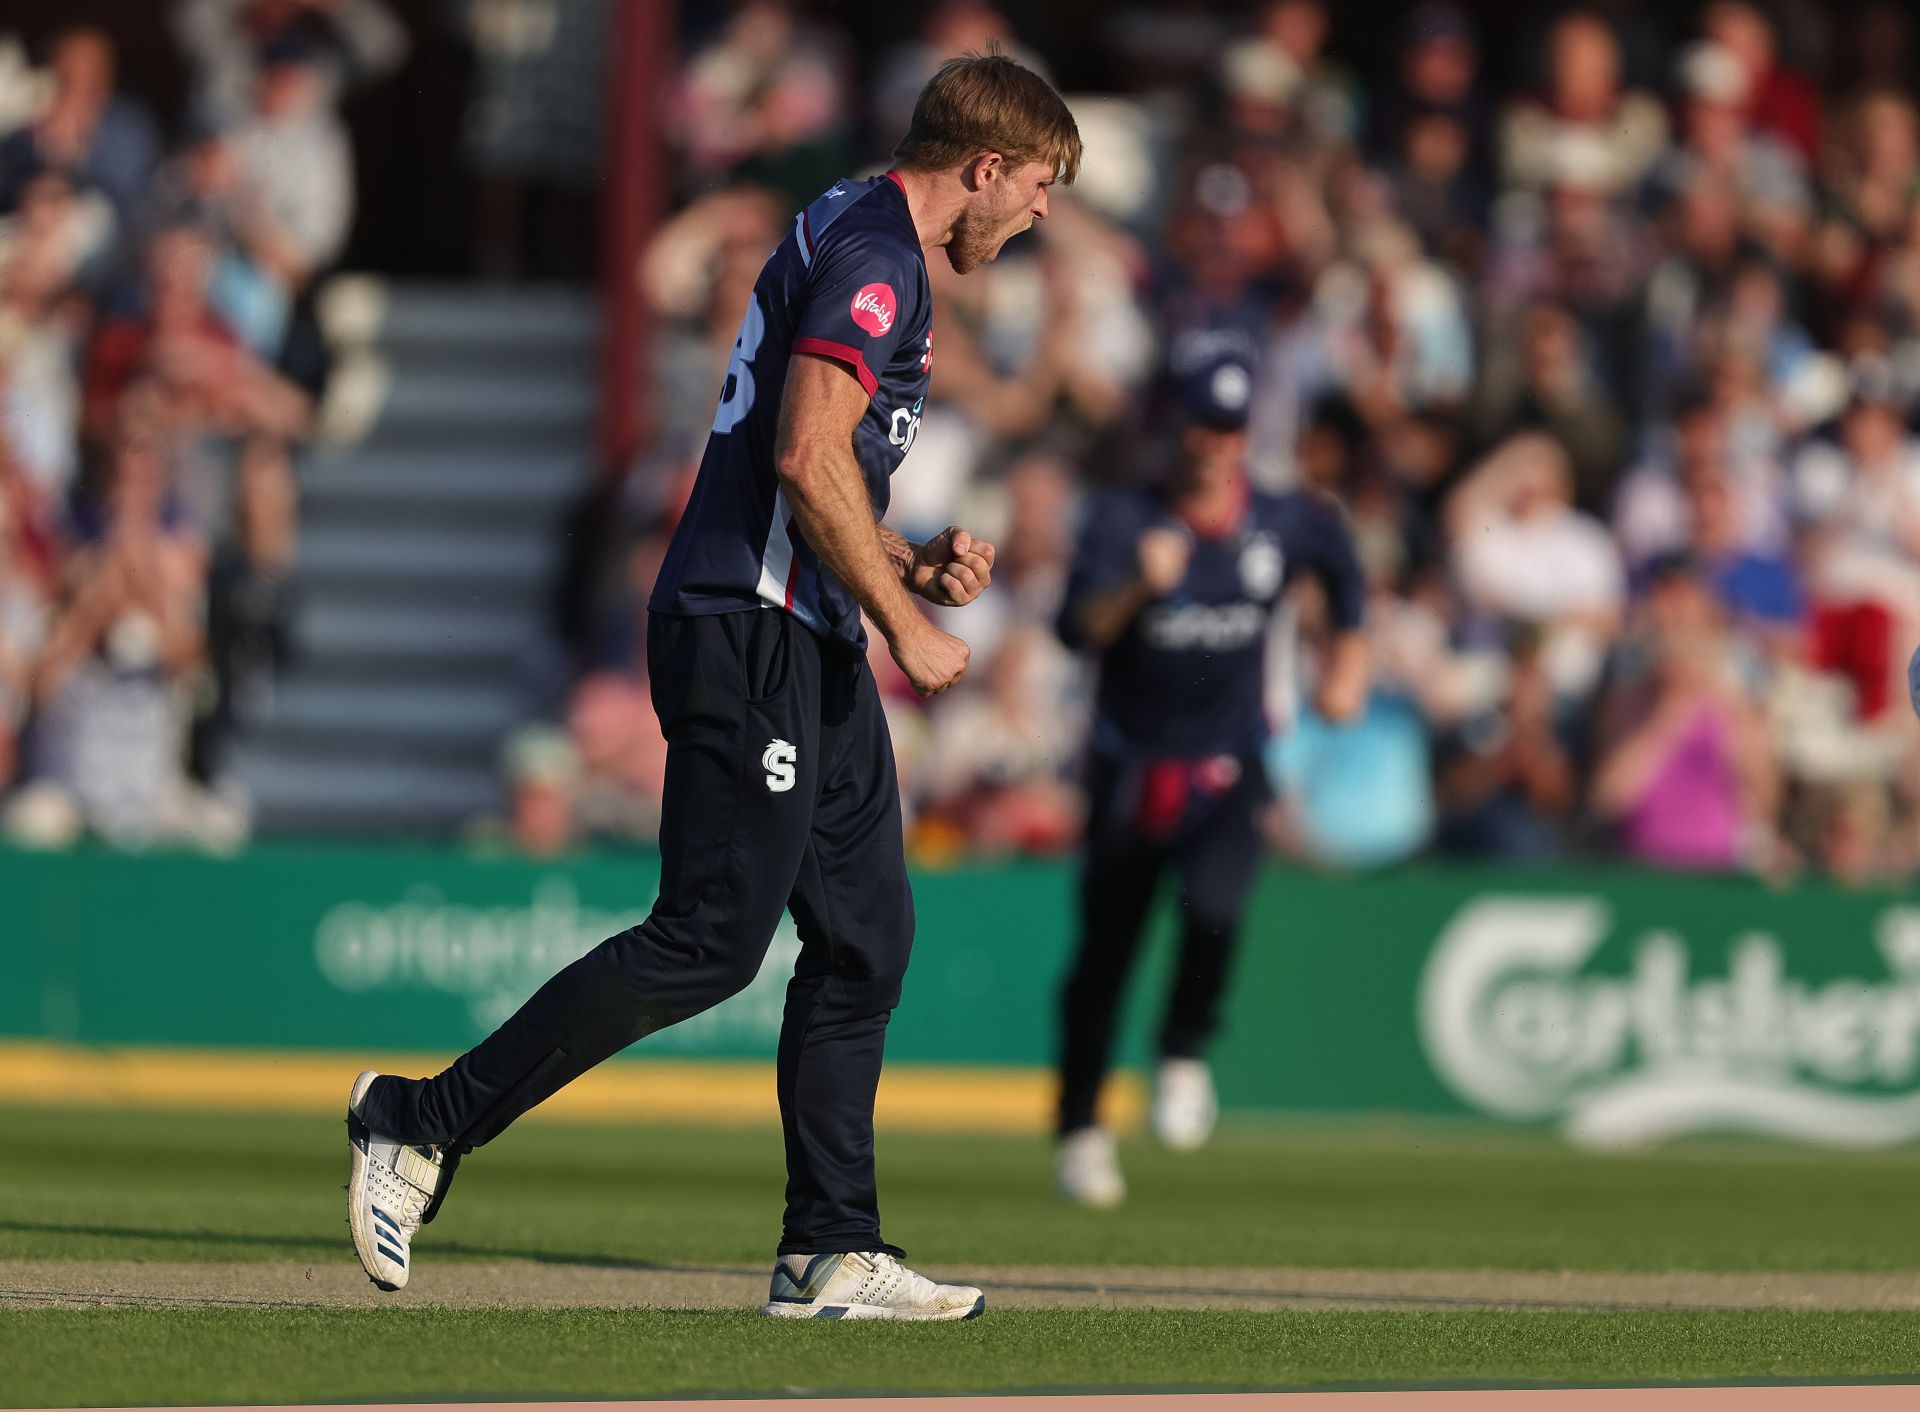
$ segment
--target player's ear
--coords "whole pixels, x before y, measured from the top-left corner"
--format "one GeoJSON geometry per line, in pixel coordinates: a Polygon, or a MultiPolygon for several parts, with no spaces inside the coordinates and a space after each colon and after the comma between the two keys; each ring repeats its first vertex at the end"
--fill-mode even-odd
{"type": "Polygon", "coordinates": [[[994,181],[1006,176],[1004,156],[997,152],[988,152],[976,156],[963,171],[965,183],[970,191],[982,190],[994,181]]]}

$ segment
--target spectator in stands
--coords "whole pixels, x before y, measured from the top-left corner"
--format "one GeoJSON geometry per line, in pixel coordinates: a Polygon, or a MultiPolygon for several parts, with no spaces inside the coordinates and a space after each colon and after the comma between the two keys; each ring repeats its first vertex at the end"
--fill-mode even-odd
{"type": "Polygon", "coordinates": [[[1657,557],[1684,548],[1695,533],[1689,505],[1690,487],[1703,479],[1721,484],[1731,501],[1730,547],[1774,556],[1784,551],[1788,544],[1786,483],[1779,469],[1764,457],[1752,454],[1736,457],[1729,413],[1720,393],[1713,385],[1696,383],[1679,393],[1670,432],[1661,446],[1623,479],[1613,505],[1613,529],[1629,568],[1638,573],[1657,557]]]}
{"type": "Polygon", "coordinates": [[[191,123],[184,148],[162,171],[149,206],[150,225],[156,237],[174,228],[190,228],[200,234],[210,247],[206,297],[222,325],[260,356],[276,357],[286,333],[291,300],[284,276],[293,266],[293,238],[269,215],[261,194],[241,170],[231,128],[224,119],[202,114],[191,123]]]}
{"type": "Polygon", "coordinates": [[[1568,309],[1550,301],[1539,301],[1524,311],[1514,337],[1492,339],[1485,372],[1477,389],[1471,424],[1477,443],[1490,446],[1525,428],[1543,431],[1552,436],[1568,454],[1574,478],[1576,503],[1586,514],[1602,514],[1611,503],[1625,447],[1626,432],[1585,333],[1568,309]]]}
{"type": "Polygon", "coordinates": [[[20,779],[1,811],[8,836],[54,844],[87,834],[130,843],[170,838],[227,847],[244,834],[244,811],[223,794],[222,746],[235,725],[260,716],[285,645],[295,533],[292,447],[306,430],[323,363],[284,336],[297,300],[343,247],[351,213],[351,174],[334,103],[343,86],[398,62],[405,39],[379,0],[185,0],[174,7],[200,89],[187,149],[160,172],[152,122],[137,103],[115,91],[113,43],[97,30],[71,30],[52,42],[43,97],[9,70],[0,75],[0,792],[20,779]]]}
{"type": "Polygon", "coordinates": [[[1077,792],[1069,782],[1084,732],[1075,665],[1046,626],[1027,620],[1003,633],[982,673],[970,673],[968,682],[938,699],[929,710],[931,736],[919,827],[924,837],[932,815],[957,832],[972,853],[985,854],[1014,851],[1046,856],[1064,854],[1075,842],[1081,822],[1077,792]]]}
{"type": "Polygon", "coordinates": [[[1507,182],[1518,187],[1542,190],[1564,182],[1571,163],[1579,163],[1602,190],[1625,190],[1646,175],[1663,149],[1668,134],[1664,108],[1654,96],[1623,87],[1621,46],[1611,26],[1597,11],[1574,9],[1557,21],[1548,35],[1545,84],[1541,94],[1512,103],[1501,124],[1502,165],[1507,182]]]}
{"type": "Polygon", "coordinates": [[[1855,366],[1851,401],[1841,420],[1837,443],[1809,445],[1795,464],[1795,490],[1799,511],[1808,526],[1804,555],[1812,608],[1816,661],[1853,681],[1859,715],[1877,718],[1888,703],[1905,699],[1903,645],[1920,633],[1920,443],[1906,428],[1906,396],[1885,361],[1868,357],[1855,366]]]}
{"type": "Polygon", "coordinates": [[[1744,252],[1739,191],[1726,175],[1709,171],[1694,174],[1658,206],[1661,238],[1638,309],[1645,326],[1639,384],[1632,388],[1636,405],[1657,419],[1672,412],[1672,390],[1704,379],[1699,321],[1716,298],[1730,288],[1744,252]]]}
{"type": "Polygon", "coordinates": [[[1309,153],[1323,156],[1353,141],[1359,136],[1360,94],[1351,76],[1325,53],[1331,29],[1331,18],[1324,0],[1272,0],[1256,11],[1252,35],[1231,47],[1223,58],[1231,85],[1234,75],[1265,74],[1269,90],[1296,122],[1295,140],[1309,153]]]}
{"type": "Polygon", "coordinates": [[[1625,586],[1617,550],[1602,524],[1574,507],[1572,467],[1564,449],[1548,435],[1527,431],[1510,438],[1473,470],[1453,493],[1446,510],[1455,576],[1468,606],[1497,626],[1514,622],[1535,625],[1543,632],[1543,666],[1559,695],[1578,698],[1596,682],[1605,652],[1621,625],[1625,586]]]}
{"type": "Polygon", "coordinates": [[[1751,127],[1786,145],[1804,167],[1820,159],[1822,139],[1822,100],[1816,87],[1802,71],[1780,61],[1779,36],[1762,8],[1745,0],[1716,0],[1702,14],[1701,27],[1704,38],[1732,56],[1742,69],[1742,112],[1751,127]]]}
{"type": "Polygon", "coordinates": [[[1839,883],[1849,886],[1899,887],[1912,879],[1916,864],[1911,822],[1903,829],[1898,809],[1886,779],[1865,776],[1826,783],[1810,788],[1794,812],[1806,836],[1805,853],[1817,860],[1823,872],[1839,883]]]}
{"type": "Polygon", "coordinates": [[[51,171],[30,181],[17,214],[0,220],[0,419],[0,440],[34,497],[36,515],[42,516],[62,498],[77,468],[79,387],[74,371],[76,340],[83,311],[73,298],[81,270],[104,255],[112,222],[98,206],[80,202],[66,178],[51,171]]]}
{"type": "Polygon", "coordinates": [[[1449,0],[1424,0],[1408,16],[1400,53],[1397,85],[1386,86],[1369,105],[1372,155],[1429,255],[1444,258],[1469,276],[1477,272],[1484,257],[1484,234],[1494,189],[1487,114],[1476,90],[1479,54],[1471,23],[1449,0]]]}
{"type": "Polygon", "coordinates": [[[1368,107],[1371,158],[1384,164],[1405,148],[1408,127],[1427,115],[1441,112],[1459,120],[1475,157],[1484,160],[1487,135],[1486,109],[1478,91],[1480,51],[1469,15],[1449,0],[1421,0],[1406,16],[1397,61],[1397,83],[1382,84],[1368,107]]]}
{"type": "Polygon", "coordinates": [[[967,641],[976,662],[990,662],[1003,639],[1026,625],[1047,625],[1056,620],[1072,556],[1071,528],[1079,516],[1074,466],[1064,458],[1046,451],[1034,451],[1010,465],[988,504],[997,502],[998,514],[989,511],[978,519],[983,538],[997,521],[989,541],[996,545],[993,592],[970,605],[968,613],[935,611],[940,626],[967,641]]]}
{"type": "Polygon", "coordinates": [[[1617,828],[1621,852],[1636,861],[1665,869],[1724,871],[1746,868],[1772,872],[1783,860],[1777,829],[1780,801],[1778,768],[1764,724],[1732,673],[1725,626],[1703,572],[1688,559],[1672,559],[1658,567],[1643,610],[1643,664],[1623,670],[1602,706],[1591,802],[1599,819],[1617,828]]]}
{"type": "Polygon", "coordinates": [[[661,228],[643,261],[639,276],[643,294],[662,323],[650,367],[655,382],[644,410],[655,432],[651,456],[662,465],[698,461],[713,420],[712,396],[729,362],[753,285],[767,250],[780,239],[785,222],[771,197],[756,188],[738,187],[698,198],[661,228]]]}
{"type": "Polygon", "coordinates": [[[0,34],[0,133],[10,133],[29,124],[44,103],[45,94],[38,77],[30,67],[26,48],[14,34],[0,34]]]}
{"type": "Polygon", "coordinates": [[[914,106],[925,84],[948,57],[968,52],[985,53],[994,48],[1043,77],[1051,77],[1044,59],[1018,40],[1005,13],[986,0],[940,0],[928,9],[918,37],[895,44],[880,59],[872,86],[870,129],[883,145],[908,128],[914,106]]]}
{"type": "Polygon", "coordinates": [[[1466,719],[1443,739],[1436,786],[1442,815],[1436,840],[1442,851],[1497,861],[1538,863],[1557,859],[1567,846],[1571,816],[1577,802],[1578,777],[1563,713],[1556,705],[1554,686],[1544,667],[1541,638],[1535,630],[1517,629],[1509,648],[1507,682],[1500,699],[1466,719]]]}
{"type": "Polygon", "coordinates": [[[30,320],[53,315],[55,302],[82,284],[91,284],[111,254],[115,223],[104,202],[81,193],[65,173],[49,170],[26,181],[13,215],[0,219],[0,268],[4,269],[4,298],[30,320]]]}
{"type": "Polygon", "coordinates": [[[657,834],[665,776],[666,742],[652,708],[645,645],[646,622],[644,606],[665,555],[668,533],[644,535],[627,551],[625,593],[608,626],[605,656],[578,683],[566,708],[566,740],[570,743],[572,764],[568,781],[574,830],[584,836],[618,842],[644,841],[657,834]]]}
{"type": "Polygon", "coordinates": [[[657,836],[665,774],[666,745],[653,712],[645,680],[603,673],[588,677],[577,690],[569,707],[568,730],[579,766],[574,809],[578,827],[589,837],[623,843],[646,842],[657,836]]]}
{"type": "MultiPolygon", "coordinates": [[[[1713,0],[1694,17],[1637,16],[1614,5],[1560,11],[1546,24],[1536,92],[1492,89],[1529,41],[1472,26],[1448,0],[1415,6],[1362,86],[1329,61],[1330,11],[1320,0],[1279,0],[1250,14],[1245,31],[1204,8],[1135,4],[1105,14],[1086,68],[1105,118],[1125,132],[1124,184],[1142,194],[1122,233],[1069,202],[979,286],[935,287],[940,400],[927,407],[890,513],[903,529],[934,530],[936,507],[956,499],[1008,518],[987,619],[963,624],[976,655],[971,681],[931,712],[902,694],[889,703],[921,853],[1002,847],[1022,827],[990,808],[1034,741],[1012,684],[1037,672],[1021,644],[1059,595],[1058,528],[1083,485],[1125,479],[1163,433],[1164,390],[1145,375],[1161,354],[1174,372],[1226,353],[1258,360],[1253,464],[1263,486],[1309,485],[1342,501],[1366,574],[1383,689],[1359,728],[1291,736],[1292,843],[1316,858],[1364,864],[1420,847],[1437,806],[1441,847],[1496,857],[1559,857],[1605,821],[1634,856],[1701,867],[1779,862],[1780,759],[1796,784],[1795,842],[1846,876],[1897,876],[1890,840],[1911,805],[1887,792],[1903,644],[1920,635],[1920,471],[1906,423],[1920,389],[1920,133],[1901,60],[1913,24],[1897,7],[1792,16],[1791,45],[1756,0],[1713,0]],[[1824,96],[1783,57],[1807,42],[1841,55],[1847,83],[1824,96]],[[1758,701],[1785,722],[1769,749],[1755,748],[1758,701]],[[1630,642],[1618,642],[1631,587],[1641,597],[1630,642]],[[1861,35],[1876,36],[1870,64],[1844,59],[1861,35]]],[[[845,28],[782,0],[748,0],[681,69],[675,117],[685,206],[649,254],[643,278],[658,315],[651,439],[636,463],[639,538],[708,431],[715,369],[730,357],[751,268],[802,202],[849,166],[853,116],[894,110],[943,52],[1047,31],[982,0],[943,2],[856,92],[845,28]]],[[[643,821],[649,742],[623,732],[633,681],[587,676],[575,699],[571,798],[614,776],[643,821]]]]}
{"type": "Polygon", "coordinates": [[[140,313],[106,322],[96,335],[88,355],[85,394],[86,425],[103,431],[114,418],[122,396],[137,379],[150,378],[168,394],[171,412],[192,432],[222,431],[296,437],[303,433],[312,408],[305,394],[246,349],[208,303],[216,251],[202,236],[185,227],[164,232],[150,245],[140,313]]]}
{"type": "Polygon", "coordinates": [[[1727,475],[1711,465],[1688,477],[1686,484],[1688,535],[1685,551],[1699,566],[1703,577],[1731,624],[1752,630],[1796,636],[1805,624],[1805,603],[1796,568],[1790,556],[1780,551],[1754,548],[1744,531],[1733,484],[1727,475]]]}
{"type": "Polygon", "coordinates": [[[1247,171],[1232,161],[1208,161],[1183,172],[1159,245],[1152,299],[1172,365],[1221,356],[1213,341],[1225,336],[1244,341],[1249,350],[1265,331],[1279,291],[1274,287],[1289,243],[1287,226],[1271,203],[1263,201],[1247,171]],[[1186,347],[1189,340],[1197,340],[1202,346],[1186,347]]]}
{"type": "Polygon", "coordinates": [[[1875,576],[1910,574],[1913,557],[1920,555],[1920,442],[1906,425],[1906,395],[1890,366],[1880,359],[1864,359],[1855,368],[1851,401],[1841,420],[1837,442],[1812,444],[1795,464],[1795,490],[1800,514],[1830,532],[1828,557],[1821,567],[1821,580],[1867,583],[1875,576]]]}
{"type": "Polygon", "coordinates": [[[111,39],[97,28],[67,30],[53,40],[47,60],[53,92],[32,123],[0,138],[0,214],[16,208],[31,180],[47,172],[62,175],[76,191],[99,193],[109,203],[116,223],[123,228],[136,216],[158,156],[157,134],[152,118],[141,104],[115,91],[115,51],[111,39]]]}
{"type": "Polygon", "coordinates": [[[515,849],[529,857],[552,858],[571,851],[580,838],[577,811],[582,762],[566,734],[548,727],[534,726],[521,728],[508,738],[504,752],[509,794],[508,832],[515,849]]]}
{"type": "Polygon", "coordinates": [[[37,842],[60,842],[84,828],[114,842],[133,843],[197,832],[197,811],[187,804],[180,750],[186,727],[185,689],[205,650],[198,603],[207,565],[204,538],[188,521],[169,481],[170,447],[150,429],[130,421],[118,428],[97,480],[75,503],[70,532],[80,547],[64,571],[54,610],[31,674],[36,713],[28,793],[16,802],[9,830],[37,842]]]}
{"type": "Polygon", "coordinates": [[[1474,371],[1472,340],[1455,279],[1444,267],[1425,257],[1413,232],[1397,220],[1381,219],[1355,235],[1355,260],[1331,267],[1320,280],[1315,297],[1325,332],[1326,364],[1331,376],[1367,426],[1384,433],[1410,412],[1458,407],[1467,397],[1474,371]]]}
{"type": "Polygon", "coordinates": [[[1727,358],[1751,364],[1778,404],[1777,421],[1783,435],[1803,432],[1809,420],[1819,420],[1818,408],[1809,409],[1806,391],[1822,374],[1811,333],[1792,313],[1787,272],[1770,257],[1757,254],[1737,264],[1724,306],[1713,311],[1717,316],[1708,347],[1716,337],[1727,358]]]}
{"type": "Polygon", "coordinates": [[[383,0],[174,0],[170,19],[175,41],[194,68],[195,102],[202,109],[238,122],[252,110],[266,57],[278,44],[324,45],[329,55],[324,74],[330,104],[347,88],[390,75],[400,67],[409,48],[406,31],[383,0]]]}
{"type": "MultiPolygon", "coordinates": [[[[1115,420],[1151,370],[1154,340],[1130,285],[1145,260],[1130,242],[1085,208],[1064,197],[1040,232],[1039,248],[995,262],[963,280],[937,264],[930,268],[938,321],[939,397],[965,417],[972,442],[982,435],[1013,444],[1035,437],[1058,418],[1097,428],[1115,420]]],[[[895,491],[936,509],[948,500],[928,486],[901,484],[895,491]]]]}
{"type": "Polygon", "coordinates": [[[1857,306],[1870,295],[1877,260],[1904,237],[1910,225],[1916,181],[1920,181],[1920,117],[1906,92],[1889,89],[1865,93],[1852,104],[1836,159],[1825,175],[1827,213],[1815,247],[1814,274],[1828,295],[1846,306],[1857,306]]]}
{"type": "Polygon", "coordinates": [[[241,112],[207,106],[195,114],[186,148],[163,175],[150,208],[151,223],[160,228],[188,223],[201,229],[218,249],[210,296],[227,322],[263,359],[280,358],[300,296],[342,253],[352,221],[354,188],[351,147],[344,127],[328,100],[327,53],[319,40],[295,30],[276,40],[261,53],[250,106],[241,112]]]}
{"type": "Polygon", "coordinates": [[[1796,154],[1778,140],[1749,126],[1745,105],[1748,77],[1737,58],[1717,45],[1702,42],[1682,56],[1678,77],[1682,92],[1681,143],[1664,154],[1649,182],[1655,192],[1679,195],[1710,179],[1720,181],[1739,205],[1739,216],[1746,239],[1778,260],[1796,261],[1803,249],[1813,216],[1812,196],[1796,154]]]}
{"type": "Polygon", "coordinates": [[[1323,867],[1354,870],[1376,868],[1405,860],[1424,848],[1432,835],[1434,813],[1429,735],[1413,703],[1396,695],[1377,692],[1357,718],[1336,727],[1308,708],[1296,719],[1290,731],[1269,743],[1266,764],[1279,801],[1267,830],[1273,846],[1286,855],[1323,867]]]}
{"type": "Polygon", "coordinates": [[[0,797],[12,782],[19,764],[19,744],[30,706],[32,669],[45,633],[47,612],[46,575],[50,546],[34,536],[28,516],[29,490],[0,442],[0,797]]]}
{"type": "Polygon", "coordinates": [[[263,50],[251,108],[231,135],[239,175],[259,208],[252,223],[264,228],[252,240],[253,255],[291,294],[301,291],[316,273],[332,265],[342,252],[351,224],[354,197],[351,149],[344,127],[328,102],[324,52],[317,41],[289,36],[263,50]]]}
{"type": "Polygon", "coordinates": [[[677,102],[677,135],[691,175],[702,184],[724,179],[754,181],[780,192],[786,209],[798,208],[845,173],[847,136],[852,115],[842,43],[829,29],[803,20],[790,0],[744,0],[719,35],[687,61],[677,102]]]}

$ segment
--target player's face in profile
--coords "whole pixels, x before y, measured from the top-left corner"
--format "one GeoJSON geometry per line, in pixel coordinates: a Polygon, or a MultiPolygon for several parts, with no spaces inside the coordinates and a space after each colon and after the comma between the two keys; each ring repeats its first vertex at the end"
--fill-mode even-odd
{"type": "Polygon", "coordinates": [[[1052,165],[1036,160],[1011,171],[1002,164],[994,178],[980,188],[955,222],[954,233],[946,248],[950,264],[957,273],[965,274],[996,257],[1008,239],[1030,228],[1034,221],[1045,217],[1048,210],[1048,189],[1056,174],[1052,165]]]}

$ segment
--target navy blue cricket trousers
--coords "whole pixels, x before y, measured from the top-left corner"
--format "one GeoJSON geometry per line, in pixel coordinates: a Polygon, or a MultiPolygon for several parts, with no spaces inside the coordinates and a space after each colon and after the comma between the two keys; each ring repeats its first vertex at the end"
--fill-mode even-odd
{"type": "Polygon", "coordinates": [[[365,1116],[373,1128],[410,1142],[476,1148],[576,1077],[645,1036],[702,1012],[744,988],[758,972],[783,909],[791,909],[803,947],[787,995],[776,1068],[789,1176],[781,1253],[892,1250],[881,1240],[874,1169],[873,1109],[888,1018],[899,1000],[914,924],[890,736],[866,659],[829,646],[785,612],[765,608],[703,616],[651,615],[647,649],[653,700],[668,744],[658,898],[648,918],[562,970],[489,1037],[432,1080],[383,1079],[372,1087],[365,1116]]]}
{"type": "Polygon", "coordinates": [[[1079,888],[1080,930],[1073,959],[1061,990],[1060,1090],[1056,1124],[1060,1135],[1095,1124],[1098,1098],[1108,1067],[1122,998],[1156,894],[1168,869],[1178,871],[1181,934],[1173,981],[1159,1035],[1159,1053],[1166,1058],[1198,1058],[1215,1033],[1241,919],[1263,852],[1257,813],[1270,797],[1258,757],[1224,757],[1204,762],[1163,762],[1095,754],[1088,770],[1089,809],[1079,888]]]}

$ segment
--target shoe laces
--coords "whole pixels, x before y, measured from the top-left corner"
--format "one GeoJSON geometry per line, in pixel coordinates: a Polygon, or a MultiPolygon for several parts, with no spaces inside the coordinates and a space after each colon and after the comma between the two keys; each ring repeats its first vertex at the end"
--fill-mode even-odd
{"type": "Polygon", "coordinates": [[[427,1204],[432,1196],[404,1178],[383,1156],[371,1154],[372,1158],[370,1176],[372,1185],[383,1202],[383,1207],[396,1217],[408,1238],[418,1231],[427,1204]]]}
{"type": "Polygon", "coordinates": [[[877,1252],[869,1257],[878,1275],[886,1277],[886,1293],[890,1294],[903,1285],[910,1302],[922,1302],[931,1297],[936,1287],[934,1282],[914,1271],[889,1252],[877,1252]]]}

